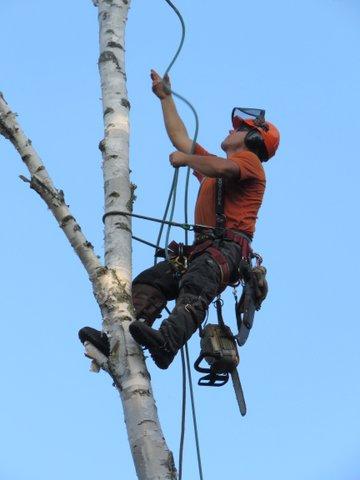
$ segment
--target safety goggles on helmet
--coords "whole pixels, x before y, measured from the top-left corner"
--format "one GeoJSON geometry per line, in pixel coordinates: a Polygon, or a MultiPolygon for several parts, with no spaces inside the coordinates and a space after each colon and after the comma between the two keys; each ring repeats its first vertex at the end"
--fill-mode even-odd
{"type": "Polygon", "coordinates": [[[264,142],[269,159],[274,155],[279,145],[280,135],[278,129],[271,123],[265,120],[265,110],[261,109],[251,108],[234,107],[231,116],[233,128],[238,131],[241,131],[243,125],[259,132],[264,142]]]}
{"type": "Polygon", "coordinates": [[[247,124],[251,126],[255,125],[266,130],[265,114],[265,110],[261,109],[251,108],[247,108],[235,107],[232,111],[232,122],[235,129],[239,128],[243,123],[247,124]]]}

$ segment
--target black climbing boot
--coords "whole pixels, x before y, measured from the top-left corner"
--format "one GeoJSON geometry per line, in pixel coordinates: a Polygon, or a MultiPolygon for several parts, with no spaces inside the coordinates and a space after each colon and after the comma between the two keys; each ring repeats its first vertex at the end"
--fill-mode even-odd
{"type": "Polygon", "coordinates": [[[188,294],[183,294],[177,300],[176,305],[168,318],[162,322],[159,330],[165,340],[167,346],[170,351],[175,353],[183,347],[197,329],[204,319],[206,314],[207,306],[206,300],[199,296],[188,294]]]}
{"type": "Polygon", "coordinates": [[[132,336],[137,343],[148,349],[156,365],[162,369],[167,369],[172,362],[177,352],[177,349],[174,353],[169,349],[163,336],[161,331],[153,329],[144,322],[139,321],[135,321],[130,324],[129,329],[132,336]]]}
{"type": "Polygon", "coordinates": [[[106,334],[103,332],[90,327],[84,327],[79,330],[78,334],[80,341],[84,344],[85,340],[89,342],[107,357],[110,355],[110,347],[109,340],[106,334]]]}
{"type": "Polygon", "coordinates": [[[172,362],[177,353],[197,329],[204,319],[206,313],[207,305],[206,301],[199,296],[187,294],[179,297],[175,307],[168,318],[162,322],[159,330],[152,329],[147,323],[139,321],[132,322],[129,327],[130,332],[137,343],[148,349],[154,361],[159,368],[163,369],[167,369],[172,362]]]}

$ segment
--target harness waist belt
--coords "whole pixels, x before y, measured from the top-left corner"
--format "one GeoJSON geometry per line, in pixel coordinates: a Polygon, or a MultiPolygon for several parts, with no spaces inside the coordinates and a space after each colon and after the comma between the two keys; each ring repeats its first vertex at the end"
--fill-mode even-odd
{"type": "Polygon", "coordinates": [[[224,229],[224,230],[220,235],[216,235],[213,230],[204,230],[203,232],[195,234],[195,244],[200,243],[205,240],[211,239],[212,240],[225,238],[236,242],[238,237],[244,238],[249,244],[252,241],[251,237],[245,233],[241,231],[237,231],[228,229],[224,229]]]}
{"type": "MultiPolygon", "coordinates": [[[[221,273],[221,279],[220,292],[229,284],[230,278],[230,271],[227,259],[218,247],[214,245],[214,238],[208,238],[192,245],[186,245],[172,241],[168,246],[169,255],[170,261],[177,258],[187,257],[189,261],[206,250],[209,253],[219,266],[221,273]]],[[[249,261],[252,251],[250,244],[250,238],[241,232],[236,232],[228,230],[223,237],[238,244],[241,248],[241,256],[243,260],[249,261]]],[[[159,249],[156,253],[156,257],[165,257],[165,249],[159,249]]]]}

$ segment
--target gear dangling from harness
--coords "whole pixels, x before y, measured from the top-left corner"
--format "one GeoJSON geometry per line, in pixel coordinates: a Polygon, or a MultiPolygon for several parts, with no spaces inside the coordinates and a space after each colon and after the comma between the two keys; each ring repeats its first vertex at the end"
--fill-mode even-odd
{"type": "Polygon", "coordinates": [[[207,374],[198,380],[198,386],[206,386],[217,387],[225,385],[228,382],[230,374],[241,415],[245,416],[247,409],[240,379],[237,370],[240,360],[238,351],[235,340],[230,328],[225,324],[222,314],[222,308],[223,302],[219,295],[215,302],[218,320],[218,325],[214,324],[208,324],[203,328],[200,329],[200,336],[201,340],[200,344],[201,350],[200,354],[194,364],[195,371],[207,374]],[[208,364],[209,368],[204,368],[201,363],[204,359],[208,364]]]}
{"type": "Polygon", "coordinates": [[[267,269],[262,264],[262,258],[260,255],[252,253],[252,258],[256,258],[256,266],[252,267],[251,263],[242,263],[240,267],[240,276],[243,287],[242,294],[239,301],[237,297],[236,290],[234,288],[235,306],[235,313],[237,322],[238,332],[235,337],[239,346],[243,346],[246,342],[253,324],[255,312],[256,311],[260,310],[262,302],[266,297],[268,290],[268,286],[266,278],[267,269]]]}

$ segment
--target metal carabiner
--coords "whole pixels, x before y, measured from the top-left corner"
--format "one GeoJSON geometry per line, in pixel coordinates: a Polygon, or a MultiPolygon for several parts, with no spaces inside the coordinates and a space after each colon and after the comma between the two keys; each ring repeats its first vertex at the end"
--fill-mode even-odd
{"type": "Polygon", "coordinates": [[[262,265],[263,259],[260,254],[253,252],[251,257],[256,259],[256,266],[258,267],[262,265]]]}

